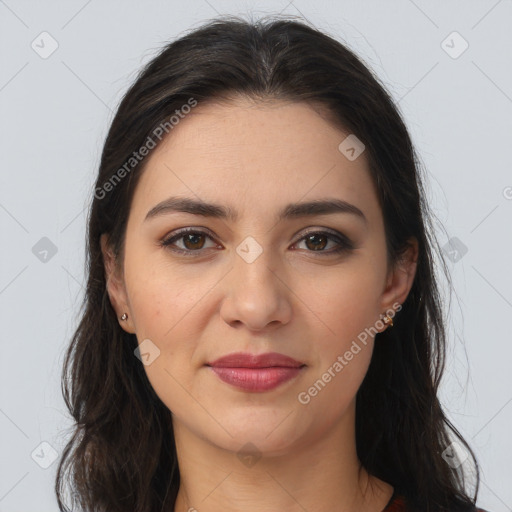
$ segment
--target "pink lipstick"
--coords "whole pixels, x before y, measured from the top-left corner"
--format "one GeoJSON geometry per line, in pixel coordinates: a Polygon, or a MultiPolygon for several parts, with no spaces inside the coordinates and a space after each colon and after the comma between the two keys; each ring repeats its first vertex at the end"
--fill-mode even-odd
{"type": "Polygon", "coordinates": [[[306,365],[290,357],[275,352],[256,355],[248,353],[233,353],[206,364],[213,369],[212,370],[221,380],[238,388],[252,392],[261,392],[268,391],[297,376],[306,365]]]}

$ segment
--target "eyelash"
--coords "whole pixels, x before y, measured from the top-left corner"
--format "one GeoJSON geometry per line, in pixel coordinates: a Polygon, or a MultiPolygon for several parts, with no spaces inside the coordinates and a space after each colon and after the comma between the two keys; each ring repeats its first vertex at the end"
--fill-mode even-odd
{"type": "MultiPolygon", "coordinates": [[[[314,235],[324,235],[331,239],[336,240],[340,247],[328,251],[322,250],[315,251],[311,250],[307,250],[307,252],[329,255],[338,254],[352,250],[354,248],[352,243],[346,236],[334,231],[322,231],[311,231],[304,234],[295,244],[303,241],[307,236],[314,235]]],[[[171,249],[171,245],[176,241],[183,238],[185,235],[190,234],[204,235],[213,240],[213,238],[208,232],[192,228],[184,228],[171,236],[164,239],[160,242],[160,245],[165,248],[169,248],[173,252],[190,257],[195,257],[200,256],[203,249],[191,250],[186,250],[175,247],[171,249]]]]}

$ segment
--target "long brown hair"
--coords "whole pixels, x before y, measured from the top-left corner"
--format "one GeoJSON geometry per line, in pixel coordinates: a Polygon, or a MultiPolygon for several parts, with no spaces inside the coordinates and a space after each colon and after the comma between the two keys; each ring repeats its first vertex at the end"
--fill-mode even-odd
{"type": "Polygon", "coordinates": [[[55,485],[60,511],[68,511],[64,503],[65,482],[69,483],[73,505],[88,511],[153,512],[173,509],[180,481],[170,411],[156,395],[135,352],[137,337],[122,330],[107,294],[100,236],[106,232],[118,261],[122,261],[126,226],[133,194],[145,164],[129,160],[162,125],[171,136],[170,116],[193,100],[199,105],[235,94],[262,100],[282,99],[316,104],[331,121],[363,142],[383,214],[389,263],[397,262],[411,237],[418,239],[419,257],[414,283],[393,327],[379,334],[368,372],[356,396],[356,441],[361,467],[390,484],[418,511],[471,510],[476,500],[479,481],[478,465],[473,452],[446,416],[437,396],[444,365],[446,338],[442,304],[433,258],[436,252],[446,279],[452,283],[435,236],[432,213],[426,203],[421,166],[400,113],[384,87],[356,55],[340,42],[294,19],[265,18],[253,23],[233,16],[215,19],[169,44],[144,68],[120,103],[105,142],[89,215],[86,255],[87,284],[80,321],[66,354],[62,379],[64,400],[76,424],[60,460],[55,485]],[[453,468],[442,456],[454,439],[468,451],[476,476],[475,496],[469,497],[462,468],[453,468]]]}

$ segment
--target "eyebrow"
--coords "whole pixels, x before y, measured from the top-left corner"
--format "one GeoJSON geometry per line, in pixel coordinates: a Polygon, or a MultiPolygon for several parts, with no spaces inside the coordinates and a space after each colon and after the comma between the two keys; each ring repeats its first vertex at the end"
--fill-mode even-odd
{"type": "MultiPolygon", "coordinates": [[[[169,197],[149,210],[143,222],[166,214],[182,212],[207,217],[217,218],[234,222],[238,219],[239,215],[237,211],[229,207],[184,197],[169,197]]],[[[291,203],[285,206],[278,214],[277,221],[317,215],[347,213],[357,216],[366,224],[368,223],[367,219],[362,211],[354,205],[338,198],[327,198],[325,199],[319,199],[307,202],[291,203]]]]}

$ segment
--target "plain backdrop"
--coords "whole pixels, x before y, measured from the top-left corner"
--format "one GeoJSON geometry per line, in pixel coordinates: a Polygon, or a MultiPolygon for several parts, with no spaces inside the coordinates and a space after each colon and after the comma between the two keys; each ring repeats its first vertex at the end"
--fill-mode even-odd
{"type": "Polygon", "coordinates": [[[46,1],[0,0],[0,139],[1,143],[0,222],[2,242],[0,276],[1,354],[0,435],[1,442],[0,512],[58,511],[53,489],[57,456],[67,441],[71,424],[61,394],[60,381],[64,351],[76,327],[84,280],[85,220],[104,138],[117,104],[138,71],[162,45],[221,13],[256,18],[271,13],[298,16],[348,45],[375,71],[398,103],[427,172],[429,201],[444,229],[438,229],[439,241],[445,249],[456,292],[449,313],[449,342],[447,370],[442,385],[442,399],[448,415],[475,450],[483,469],[479,505],[493,512],[512,511],[512,392],[511,361],[512,273],[511,269],[512,229],[512,60],[512,1],[342,1],[316,0],[272,1],[214,0],[164,1],[90,0],[46,1]]]}

